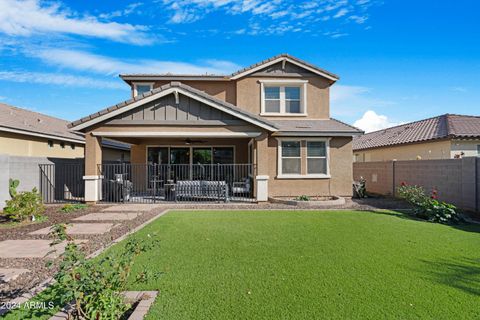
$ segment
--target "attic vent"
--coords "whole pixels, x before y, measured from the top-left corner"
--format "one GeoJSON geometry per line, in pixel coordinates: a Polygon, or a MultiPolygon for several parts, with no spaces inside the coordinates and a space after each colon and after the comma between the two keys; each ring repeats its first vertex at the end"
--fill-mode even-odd
{"type": "Polygon", "coordinates": [[[312,126],[296,126],[296,128],[312,128],[312,126]]]}

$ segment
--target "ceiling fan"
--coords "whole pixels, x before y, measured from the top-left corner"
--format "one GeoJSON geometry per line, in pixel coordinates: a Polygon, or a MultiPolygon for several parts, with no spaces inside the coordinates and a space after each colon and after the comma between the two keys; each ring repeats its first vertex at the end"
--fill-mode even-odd
{"type": "Polygon", "coordinates": [[[208,141],[203,140],[196,140],[188,138],[184,140],[186,144],[199,143],[204,143],[208,141]]]}

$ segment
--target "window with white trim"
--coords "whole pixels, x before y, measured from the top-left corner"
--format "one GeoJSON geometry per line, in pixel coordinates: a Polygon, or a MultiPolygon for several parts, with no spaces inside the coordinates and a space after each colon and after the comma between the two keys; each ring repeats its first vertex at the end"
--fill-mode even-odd
{"type": "Polygon", "coordinates": [[[301,139],[289,138],[278,138],[278,178],[330,178],[328,158],[329,150],[329,138],[305,138],[301,139]]]}
{"type": "Polygon", "coordinates": [[[301,141],[281,141],[281,170],[282,174],[301,174],[301,141]]]}
{"type": "Polygon", "coordinates": [[[327,162],[326,141],[306,141],[307,153],[307,174],[327,174],[327,162]]]}
{"type": "Polygon", "coordinates": [[[306,115],[306,81],[300,80],[288,82],[279,80],[260,80],[261,86],[261,93],[262,97],[261,106],[261,115],[284,115],[286,116],[297,115],[303,116],[306,115]]]}
{"type": "Polygon", "coordinates": [[[152,90],[153,88],[153,83],[135,83],[133,84],[134,90],[134,96],[137,96],[143,94],[152,90]]]}

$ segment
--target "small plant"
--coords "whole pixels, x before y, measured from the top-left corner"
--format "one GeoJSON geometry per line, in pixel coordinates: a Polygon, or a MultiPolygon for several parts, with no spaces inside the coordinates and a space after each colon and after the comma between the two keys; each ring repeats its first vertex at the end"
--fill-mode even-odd
{"type": "Polygon", "coordinates": [[[9,185],[11,194],[13,194],[12,199],[6,201],[6,206],[3,211],[7,219],[18,222],[20,221],[24,221],[30,218],[33,221],[38,218],[41,217],[45,210],[41,197],[35,187],[31,191],[19,192],[15,191],[18,186],[18,180],[11,180],[9,185]]]}
{"type": "Polygon", "coordinates": [[[362,177],[361,176],[359,181],[354,181],[353,185],[354,197],[359,198],[365,198],[367,197],[366,188],[366,179],[362,177]]]}
{"type": "Polygon", "coordinates": [[[74,204],[68,203],[70,204],[66,204],[59,210],[65,213],[75,212],[76,211],[83,210],[89,207],[85,204],[74,204]]]}
{"type": "Polygon", "coordinates": [[[9,193],[11,198],[14,198],[17,194],[17,190],[16,190],[19,185],[19,180],[14,179],[16,180],[10,178],[9,181],[9,193]]]}
{"type": "Polygon", "coordinates": [[[460,218],[457,209],[454,205],[438,201],[438,192],[436,188],[432,189],[430,196],[427,196],[424,189],[419,186],[412,186],[408,185],[404,181],[397,190],[399,197],[405,200],[415,207],[414,215],[418,217],[432,222],[447,223],[455,223],[460,221],[460,218]]]}
{"type": "MultiPolygon", "coordinates": [[[[67,225],[63,224],[57,224],[52,227],[50,234],[53,238],[52,246],[67,240],[64,252],[60,256],[59,271],[54,277],[57,282],[57,286],[61,293],[61,304],[74,303],[68,319],[119,319],[131,306],[125,302],[122,292],[124,291],[136,257],[140,254],[154,247],[156,241],[138,243],[135,239],[129,240],[120,254],[105,257],[99,260],[88,260],[83,251],[66,232],[67,225]]],[[[136,277],[135,282],[146,282],[153,276],[145,270],[136,277]]]]}
{"type": "Polygon", "coordinates": [[[310,201],[310,197],[306,195],[301,195],[297,197],[296,196],[295,200],[300,201],[310,201]]]}

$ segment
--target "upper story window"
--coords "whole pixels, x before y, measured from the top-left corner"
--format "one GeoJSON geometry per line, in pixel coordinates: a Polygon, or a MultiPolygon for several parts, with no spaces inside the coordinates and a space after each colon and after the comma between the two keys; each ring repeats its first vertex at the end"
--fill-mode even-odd
{"type": "Polygon", "coordinates": [[[136,96],[137,96],[150,91],[153,89],[153,83],[133,83],[133,95],[136,96]]]}
{"type": "Polygon", "coordinates": [[[306,88],[307,80],[260,80],[261,86],[261,115],[272,116],[306,116],[307,112],[306,93],[306,88]]]}

